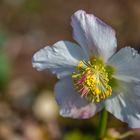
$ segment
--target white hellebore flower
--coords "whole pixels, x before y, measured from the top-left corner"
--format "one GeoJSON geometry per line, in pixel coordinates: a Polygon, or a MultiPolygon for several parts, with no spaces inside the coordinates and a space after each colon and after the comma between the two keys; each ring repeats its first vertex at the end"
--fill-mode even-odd
{"type": "Polygon", "coordinates": [[[129,124],[129,127],[136,128],[140,128],[140,60],[140,56],[134,48],[127,47],[120,49],[116,54],[117,43],[115,35],[115,31],[109,26],[93,15],[89,14],[82,10],[78,10],[80,11],[75,12],[72,18],[71,24],[73,29],[73,38],[77,41],[79,45],[72,43],[68,41],[60,41],[51,46],[48,46],[40,50],[34,54],[32,63],[34,68],[38,70],[43,70],[47,68],[57,75],[60,80],[55,87],[55,92],[56,100],[60,107],[60,115],[66,117],[86,119],[91,117],[104,108],[111,113],[117,118],[129,124]]]}

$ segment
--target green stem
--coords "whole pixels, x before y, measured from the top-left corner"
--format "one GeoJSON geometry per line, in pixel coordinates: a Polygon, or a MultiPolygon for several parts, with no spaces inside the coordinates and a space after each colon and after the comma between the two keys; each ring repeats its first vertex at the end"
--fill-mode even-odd
{"type": "Polygon", "coordinates": [[[107,128],[108,112],[104,109],[103,110],[101,113],[101,115],[99,121],[97,133],[96,140],[99,140],[105,136],[107,128]]]}

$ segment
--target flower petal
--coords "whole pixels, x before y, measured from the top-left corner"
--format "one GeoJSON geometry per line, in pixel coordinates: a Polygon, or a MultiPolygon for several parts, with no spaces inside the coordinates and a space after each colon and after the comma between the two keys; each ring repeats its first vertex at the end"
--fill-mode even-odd
{"type": "Polygon", "coordinates": [[[58,79],[59,78],[62,78],[66,76],[71,74],[75,69],[75,66],[79,63],[79,59],[80,60],[86,59],[86,57],[84,53],[81,48],[77,45],[73,43],[66,41],[59,41],[52,46],[48,46],[40,50],[36,53],[34,54],[32,63],[33,67],[37,69],[38,70],[43,70],[47,68],[51,70],[53,73],[57,74],[58,79]]]}
{"type": "Polygon", "coordinates": [[[139,110],[140,104],[140,85],[137,83],[122,83],[122,87],[125,87],[122,92],[120,92],[114,93],[114,96],[110,98],[109,98],[105,101],[106,109],[111,113],[117,118],[124,122],[128,123],[129,127],[134,128],[140,128],[140,108],[139,110]]]}
{"type": "Polygon", "coordinates": [[[82,10],[78,10],[80,11],[75,12],[73,16],[72,15],[72,20],[71,24],[73,28],[73,36],[76,41],[83,47],[84,51],[92,57],[94,55],[96,55],[102,57],[105,61],[112,56],[112,55],[115,51],[117,46],[117,43],[115,35],[115,31],[109,26],[93,15],[89,14],[86,14],[86,12],[82,10]]]}
{"type": "Polygon", "coordinates": [[[135,81],[140,81],[140,56],[136,50],[132,48],[128,47],[124,47],[126,48],[123,48],[119,51],[113,56],[111,58],[108,63],[108,65],[112,65],[116,70],[116,73],[114,75],[115,78],[121,80],[128,82],[135,81]]]}
{"type": "Polygon", "coordinates": [[[93,104],[89,102],[84,98],[81,98],[79,93],[74,90],[73,84],[70,77],[68,77],[66,78],[61,80],[56,84],[55,89],[56,100],[58,104],[60,107],[60,115],[64,117],[78,118],[85,119],[92,117],[95,114],[102,109],[102,106],[98,104],[93,104]]]}

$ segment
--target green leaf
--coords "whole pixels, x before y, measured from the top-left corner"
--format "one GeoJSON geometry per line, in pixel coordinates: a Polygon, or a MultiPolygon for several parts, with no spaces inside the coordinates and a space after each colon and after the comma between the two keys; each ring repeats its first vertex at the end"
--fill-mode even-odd
{"type": "Polygon", "coordinates": [[[10,65],[9,60],[5,54],[0,53],[0,89],[6,86],[7,83],[10,77],[10,65]]]}

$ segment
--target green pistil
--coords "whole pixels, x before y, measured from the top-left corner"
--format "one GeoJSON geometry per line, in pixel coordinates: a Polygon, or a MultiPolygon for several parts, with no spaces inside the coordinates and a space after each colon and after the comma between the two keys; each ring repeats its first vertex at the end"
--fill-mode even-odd
{"type": "Polygon", "coordinates": [[[87,99],[93,102],[95,102],[93,101],[99,102],[103,100],[109,96],[112,95],[112,87],[116,85],[115,81],[112,76],[114,72],[114,69],[110,66],[105,66],[102,60],[94,57],[95,58],[91,58],[90,61],[87,62],[83,60],[82,62],[81,60],[77,67],[77,71],[73,73],[72,77],[74,82],[75,87],[79,90],[82,97],[84,96],[82,95],[86,96],[87,99]],[[83,89],[85,90],[82,90],[83,89]]]}

